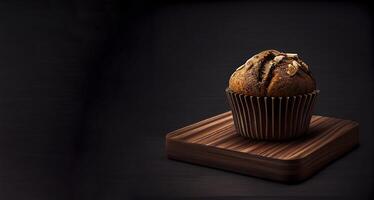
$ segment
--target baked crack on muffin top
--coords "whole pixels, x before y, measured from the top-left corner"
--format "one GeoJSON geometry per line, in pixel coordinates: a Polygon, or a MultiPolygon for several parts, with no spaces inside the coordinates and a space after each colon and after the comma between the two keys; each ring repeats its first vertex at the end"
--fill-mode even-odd
{"type": "Polygon", "coordinates": [[[249,59],[232,74],[229,81],[229,89],[234,92],[252,96],[256,96],[263,97],[261,96],[278,97],[293,96],[313,92],[316,88],[316,83],[307,64],[301,60],[297,54],[280,52],[276,50],[265,50],[255,55],[249,59]]]}

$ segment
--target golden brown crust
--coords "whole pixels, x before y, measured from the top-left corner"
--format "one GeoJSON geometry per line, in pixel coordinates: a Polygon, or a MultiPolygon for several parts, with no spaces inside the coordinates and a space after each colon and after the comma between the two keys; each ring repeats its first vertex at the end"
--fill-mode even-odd
{"type": "Polygon", "coordinates": [[[316,88],[316,84],[314,79],[312,76],[308,66],[295,54],[288,54],[273,50],[266,50],[256,55],[251,58],[234,72],[230,78],[229,83],[229,89],[235,92],[253,96],[293,96],[313,92],[316,88]]]}

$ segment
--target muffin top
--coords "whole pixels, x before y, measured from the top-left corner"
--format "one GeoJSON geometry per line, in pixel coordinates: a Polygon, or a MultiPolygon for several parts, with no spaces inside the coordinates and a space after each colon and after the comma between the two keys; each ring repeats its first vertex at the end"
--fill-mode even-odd
{"type": "Polygon", "coordinates": [[[316,88],[316,83],[307,64],[302,61],[297,54],[280,52],[276,50],[265,50],[253,56],[237,69],[231,76],[229,82],[229,89],[234,92],[252,96],[269,96],[273,97],[292,96],[313,92],[316,88]]]}

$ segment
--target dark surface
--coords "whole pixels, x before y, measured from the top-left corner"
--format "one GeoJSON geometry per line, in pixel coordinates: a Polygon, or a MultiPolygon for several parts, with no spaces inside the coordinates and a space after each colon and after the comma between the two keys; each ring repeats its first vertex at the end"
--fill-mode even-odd
{"type": "Polygon", "coordinates": [[[52,1],[41,3],[34,3],[0,2],[0,65],[0,199],[111,199],[153,198],[262,199],[327,199],[339,197],[349,199],[369,199],[373,197],[373,95],[374,88],[373,63],[372,17],[364,4],[311,2],[226,2],[164,3],[100,1],[52,1]],[[360,147],[348,155],[332,164],[308,181],[297,185],[286,185],[213,169],[167,160],[164,149],[164,135],[175,129],[228,110],[224,92],[230,74],[250,56],[262,50],[270,48],[290,52],[297,52],[310,67],[317,80],[317,86],[321,91],[315,114],[355,120],[360,123],[360,147]]]}

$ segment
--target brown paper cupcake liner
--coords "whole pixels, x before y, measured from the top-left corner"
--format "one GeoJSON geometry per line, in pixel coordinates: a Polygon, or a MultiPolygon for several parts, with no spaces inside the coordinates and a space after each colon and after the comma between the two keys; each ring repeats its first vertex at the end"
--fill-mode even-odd
{"type": "Polygon", "coordinates": [[[252,139],[261,140],[283,140],[295,138],[307,134],[313,110],[319,91],[319,89],[307,94],[287,97],[262,97],[250,96],[233,92],[228,89],[226,89],[227,98],[232,111],[234,123],[238,134],[252,139]]]}

